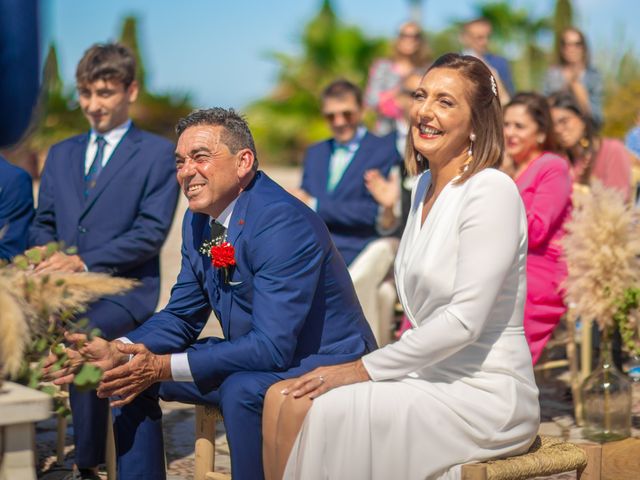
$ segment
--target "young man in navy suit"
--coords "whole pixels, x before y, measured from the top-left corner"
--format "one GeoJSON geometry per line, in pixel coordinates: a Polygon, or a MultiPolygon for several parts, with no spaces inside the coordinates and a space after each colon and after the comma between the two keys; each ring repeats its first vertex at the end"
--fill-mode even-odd
{"type": "MultiPolygon", "coordinates": [[[[39,247],[55,240],[78,250],[75,254],[58,253],[39,265],[36,271],[42,273],[54,271],[101,272],[140,280],[140,285],[125,295],[105,298],[93,304],[86,314],[92,326],[100,329],[105,338],[114,339],[126,334],[147,320],[153,313],[159,298],[160,278],[159,253],[170,228],[177,201],[178,189],[175,181],[174,146],[169,141],[135,127],[129,117],[129,111],[138,94],[138,85],[135,79],[136,60],[128,49],[118,44],[97,44],[87,50],[77,66],[76,76],[80,107],[91,128],[89,133],[73,137],[51,147],[42,176],[36,217],[30,230],[30,244],[39,247]]],[[[70,399],[74,425],[75,461],[81,478],[98,478],[96,468],[104,459],[108,409],[108,401],[97,397],[95,391],[81,393],[71,386],[70,399]]]]}
{"type": "Polygon", "coordinates": [[[28,173],[18,167],[12,165],[0,156],[0,260],[8,260],[21,253],[27,248],[28,230],[34,215],[33,203],[32,180],[28,173]]]}
{"type": "MultiPolygon", "coordinates": [[[[271,384],[323,365],[353,360],[377,346],[358,302],[348,272],[321,218],[259,171],[253,138],[246,122],[232,110],[215,108],[194,112],[177,124],[179,137],[176,153],[177,179],[190,204],[183,222],[182,267],[167,306],[124,338],[109,342],[97,338],[79,351],[106,371],[97,394],[111,398],[114,408],[119,480],[166,478],[158,396],[168,400],[218,405],[223,413],[230,450],[234,480],[262,479],[261,416],[265,392],[271,384]],[[225,338],[197,338],[213,309],[220,322],[225,338]]],[[[71,381],[72,367],[55,373],[58,382],[71,381]]],[[[82,335],[70,335],[70,342],[84,339],[82,335]]],[[[78,353],[68,350],[77,359],[78,353]]]]}
{"type": "Polygon", "coordinates": [[[304,161],[302,185],[294,194],[319,214],[326,224],[338,249],[348,266],[371,240],[379,237],[377,229],[378,217],[381,211],[379,205],[365,186],[365,173],[370,170],[378,170],[386,177],[392,167],[400,161],[392,140],[375,136],[362,125],[363,107],[361,89],[347,80],[335,80],[322,92],[322,112],[333,134],[333,138],[313,145],[307,150],[304,161]]]}

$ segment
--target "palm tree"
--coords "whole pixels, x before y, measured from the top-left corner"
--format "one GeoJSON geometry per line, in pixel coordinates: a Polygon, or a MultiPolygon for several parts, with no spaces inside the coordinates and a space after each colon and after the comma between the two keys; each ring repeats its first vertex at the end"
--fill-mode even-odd
{"type": "Polygon", "coordinates": [[[554,35],[554,52],[558,52],[560,44],[560,36],[563,30],[569,27],[573,26],[573,9],[570,0],[557,0],[555,5],[553,25],[554,35]]]}
{"type": "Polygon", "coordinates": [[[514,8],[509,2],[503,1],[478,5],[476,8],[480,16],[486,18],[492,23],[494,41],[499,50],[514,52],[516,58],[513,64],[514,82],[519,90],[531,90],[540,85],[548,60],[548,54],[542,46],[540,41],[544,35],[550,33],[552,28],[552,23],[550,18],[546,16],[535,18],[524,8],[514,8]]]}
{"type": "Polygon", "coordinates": [[[176,95],[152,93],[148,90],[146,82],[146,72],[144,65],[143,57],[141,53],[138,32],[138,19],[132,15],[123,19],[120,38],[120,42],[129,48],[133,53],[137,63],[136,76],[140,89],[138,100],[132,105],[131,116],[139,127],[173,139],[175,135],[175,126],[178,119],[187,115],[193,108],[188,94],[176,95]]]}
{"type": "Polygon", "coordinates": [[[364,87],[369,66],[374,59],[386,52],[388,44],[385,40],[367,38],[358,27],[343,24],[337,17],[329,0],[323,0],[320,11],[304,28],[301,41],[304,52],[298,56],[291,56],[281,53],[271,53],[272,57],[279,65],[277,85],[269,96],[253,103],[246,110],[261,154],[267,161],[294,164],[300,160],[304,149],[311,143],[330,134],[320,114],[319,95],[323,87],[338,76],[364,87]]]}

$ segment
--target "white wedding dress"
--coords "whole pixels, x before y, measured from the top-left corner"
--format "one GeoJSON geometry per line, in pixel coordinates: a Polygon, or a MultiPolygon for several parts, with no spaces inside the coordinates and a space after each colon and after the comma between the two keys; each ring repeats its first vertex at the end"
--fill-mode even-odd
{"type": "Polygon", "coordinates": [[[425,222],[421,227],[422,203],[430,182],[430,172],[423,173],[414,188],[411,210],[395,263],[396,284],[404,310],[413,326],[400,340],[363,357],[364,364],[373,381],[344,386],[330,391],[314,400],[288,461],[284,479],[380,479],[460,479],[460,464],[524,452],[535,438],[539,424],[538,392],[534,379],[530,355],[523,331],[523,308],[526,296],[527,220],[518,191],[511,178],[494,169],[485,169],[461,185],[449,183],[436,200],[425,222]]]}

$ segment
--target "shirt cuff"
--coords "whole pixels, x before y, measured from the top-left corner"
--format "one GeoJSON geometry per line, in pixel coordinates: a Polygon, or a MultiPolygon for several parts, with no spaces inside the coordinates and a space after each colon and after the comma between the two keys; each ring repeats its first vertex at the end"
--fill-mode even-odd
{"type": "Polygon", "coordinates": [[[313,210],[313,211],[317,212],[318,203],[318,199],[316,197],[312,197],[308,200],[307,205],[307,206],[313,210]]]}
{"type": "Polygon", "coordinates": [[[171,372],[172,376],[172,380],[178,382],[193,382],[194,380],[190,368],[188,360],[188,355],[185,351],[185,353],[181,353],[171,354],[170,358],[171,372]]]}
{"type": "MultiPolygon", "coordinates": [[[[120,337],[114,340],[116,341],[120,341],[121,343],[128,344],[133,344],[133,342],[129,339],[126,337],[120,337]]],[[[128,361],[131,361],[132,357],[133,359],[134,354],[129,354],[129,358],[128,361]]]]}

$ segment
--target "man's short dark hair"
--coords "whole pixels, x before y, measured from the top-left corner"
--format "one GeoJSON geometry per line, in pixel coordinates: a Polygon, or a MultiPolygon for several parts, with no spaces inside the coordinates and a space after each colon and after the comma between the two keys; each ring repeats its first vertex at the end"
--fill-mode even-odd
{"type": "Polygon", "coordinates": [[[236,153],[240,150],[246,148],[250,149],[254,156],[254,170],[258,168],[258,159],[253,137],[246,121],[243,117],[232,109],[226,109],[219,107],[214,108],[198,110],[192,112],[185,117],[179,120],[176,126],[176,132],[179,137],[188,127],[202,125],[219,126],[223,127],[221,136],[221,140],[229,149],[232,154],[236,153]]]}
{"type": "Polygon", "coordinates": [[[473,25],[480,24],[488,25],[491,29],[493,29],[493,25],[492,25],[491,21],[484,17],[477,17],[463,23],[462,26],[463,30],[465,30],[469,27],[473,25]]]}
{"type": "Polygon", "coordinates": [[[353,83],[345,79],[337,79],[329,84],[321,93],[321,100],[324,101],[328,98],[342,98],[349,95],[353,95],[355,98],[358,105],[362,107],[363,99],[362,90],[353,83]]]}
{"type": "Polygon", "coordinates": [[[77,66],[76,73],[76,81],[78,85],[90,84],[98,80],[121,82],[127,89],[135,79],[136,67],[136,61],[132,52],[126,46],[116,43],[109,43],[107,44],[95,44],[86,51],[77,66]]]}

